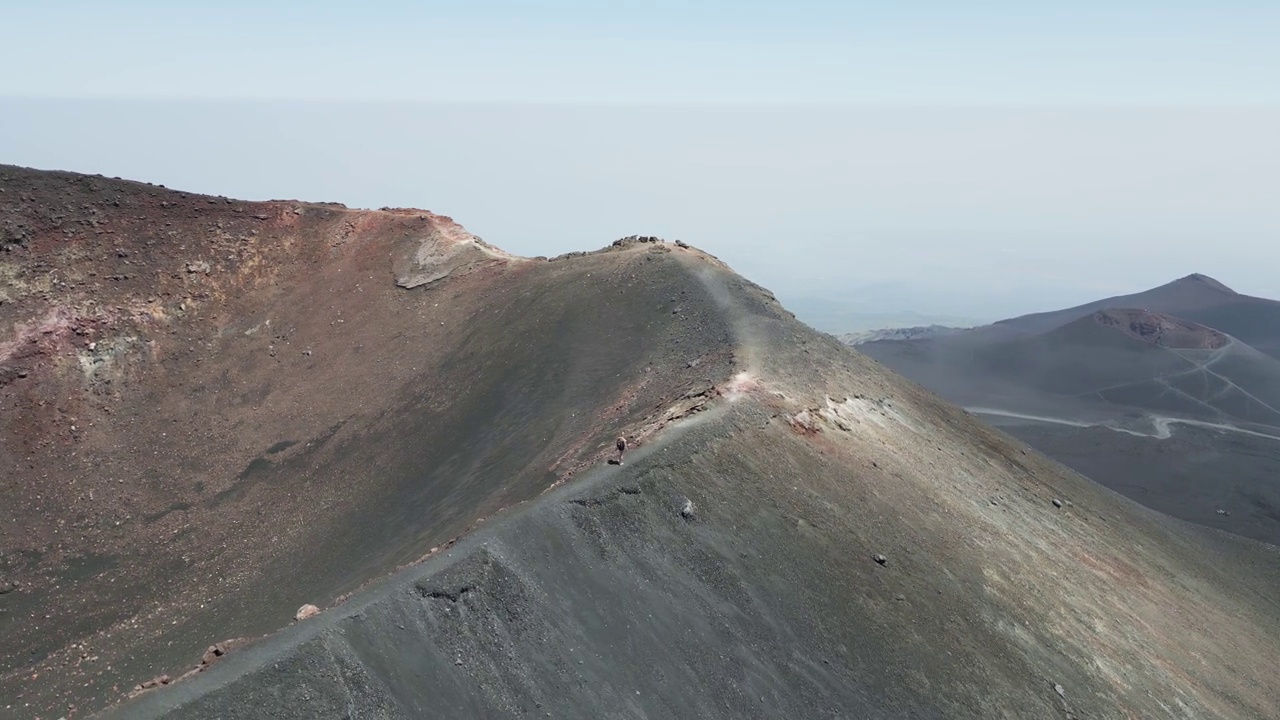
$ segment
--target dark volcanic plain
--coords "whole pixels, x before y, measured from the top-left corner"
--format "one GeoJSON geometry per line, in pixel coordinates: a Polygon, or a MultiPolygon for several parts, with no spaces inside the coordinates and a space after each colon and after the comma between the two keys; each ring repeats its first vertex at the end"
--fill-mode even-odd
{"type": "Polygon", "coordinates": [[[1242,295],[1204,275],[1192,275],[1147,292],[1109,299],[1062,311],[1021,317],[940,337],[868,342],[857,347],[893,370],[962,405],[1070,467],[1149,506],[1175,516],[1280,546],[1280,302],[1242,295]]]}
{"type": "Polygon", "coordinates": [[[1280,649],[1280,575],[1275,548],[1164,517],[1073,473],[794,319],[770,295],[695,248],[639,239],[555,260],[515,258],[483,243],[446,218],[415,210],[360,211],[298,202],[242,203],[96,177],[0,168],[0,319],[3,491],[0,617],[0,711],[15,717],[76,717],[102,709],[115,718],[414,717],[1278,717],[1280,704],[1274,680],[1280,649]],[[607,465],[616,436],[631,441],[625,465],[607,465]],[[164,674],[175,681],[132,694],[134,686],[164,674]],[[321,607],[318,617],[292,621],[303,602],[321,607]],[[205,649],[237,637],[226,654],[205,649]]]}

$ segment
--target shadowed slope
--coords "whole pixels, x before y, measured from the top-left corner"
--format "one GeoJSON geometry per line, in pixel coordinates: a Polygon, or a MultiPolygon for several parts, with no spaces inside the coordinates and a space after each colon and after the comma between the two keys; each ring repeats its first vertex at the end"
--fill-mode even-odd
{"type": "Polygon", "coordinates": [[[1137,408],[1210,421],[1255,423],[1280,426],[1280,362],[1212,329],[1174,317],[1130,309],[1100,311],[1046,333],[978,347],[969,353],[957,353],[947,363],[959,385],[966,373],[978,382],[987,377],[1041,396],[1065,396],[1128,408],[1137,408]]]}
{"type": "Polygon", "coordinates": [[[6,278],[0,337],[0,458],[7,469],[0,506],[0,580],[17,590],[0,596],[0,696],[23,695],[21,707],[34,713],[99,706],[154,676],[184,673],[213,642],[277,630],[305,603],[327,606],[362,583],[441,545],[500,508],[528,499],[607,455],[620,434],[640,443],[671,413],[694,409],[731,360],[730,332],[694,278],[670,270],[671,254],[697,251],[639,242],[556,261],[518,259],[486,246],[447,219],[418,211],[373,212],[297,203],[243,203],[98,178],[4,168],[4,225],[24,228],[22,242],[0,256],[6,278]]]}
{"type": "Polygon", "coordinates": [[[1275,549],[1194,528],[1153,513],[1051,463],[788,317],[763,292],[729,273],[689,256],[687,270],[705,281],[740,343],[738,373],[706,413],[669,429],[621,468],[604,467],[497,520],[442,554],[353,599],[348,605],[225,661],[200,677],[119,709],[112,717],[240,718],[255,717],[758,717],[1268,717],[1280,712],[1280,695],[1269,681],[1280,646],[1275,549]]]}
{"type": "Polygon", "coordinates": [[[1164,512],[1272,543],[1280,543],[1280,487],[1272,480],[1280,470],[1280,361],[1245,342],[1228,327],[1269,344],[1280,338],[1280,303],[1241,295],[1204,276],[1190,276],[1150,291],[1062,311],[1014,319],[944,337],[897,342],[872,342],[858,347],[890,368],[963,405],[1093,479],[1164,512]]]}

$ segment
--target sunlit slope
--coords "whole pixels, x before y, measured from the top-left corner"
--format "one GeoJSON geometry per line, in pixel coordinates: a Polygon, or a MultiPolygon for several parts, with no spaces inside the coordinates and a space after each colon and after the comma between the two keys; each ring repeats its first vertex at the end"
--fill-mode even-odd
{"type": "Polygon", "coordinates": [[[619,435],[639,446],[672,415],[692,411],[713,384],[730,376],[731,329],[700,283],[674,257],[698,252],[662,243],[634,241],[553,261],[515,258],[485,244],[446,218],[411,210],[363,211],[295,202],[245,203],[100,178],[2,168],[0,209],[13,241],[0,257],[4,297],[0,305],[0,457],[6,470],[0,490],[0,582],[0,698],[16,698],[21,718],[91,710],[122,698],[139,683],[192,670],[215,642],[260,636],[288,625],[304,602],[326,608],[363,584],[450,541],[498,510],[529,499],[610,456],[619,435]]]}

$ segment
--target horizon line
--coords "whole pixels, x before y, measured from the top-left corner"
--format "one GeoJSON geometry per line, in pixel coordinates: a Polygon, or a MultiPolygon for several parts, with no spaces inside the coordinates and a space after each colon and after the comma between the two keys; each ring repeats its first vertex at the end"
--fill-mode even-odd
{"type": "Polygon", "coordinates": [[[647,99],[585,99],[577,100],[385,98],[350,98],[291,96],[139,95],[117,94],[71,95],[53,94],[45,95],[0,93],[0,101],[71,102],[101,101],[155,103],[162,102],[182,104],[241,103],[315,105],[364,105],[491,108],[500,107],[581,108],[715,109],[742,109],[881,110],[887,109],[1012,110],[1105,110],[1253,110],[1257,111],[1280,110],[1280,102],[1212,102],[1208,103],[1166,102],[1117,103],[1113,102],[977,102],[882,100],[717,100],[704,101],[647,99]]]}

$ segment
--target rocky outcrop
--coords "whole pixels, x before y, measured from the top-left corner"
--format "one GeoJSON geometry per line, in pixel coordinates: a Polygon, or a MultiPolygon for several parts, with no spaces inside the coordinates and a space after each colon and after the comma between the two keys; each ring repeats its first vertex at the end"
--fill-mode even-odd
{"type": "Polygon", "coordinates": [[[1100,310],[1093,314],[1094,321],[1103,326],[1115,328],[1144,343],[1177,349],[1218,349],[1229,343],[1231,338],[1217,330],[1173,316],[1140,309],[1123,308],[1100,310]]]}
{"type": "Polygon", "coordinates": [[[945,337],[963,332],[964,328],[936,325],[905,328],[890,328],[849,333],[839,336],[840,340],[847,345],[856,346],[872,342],[922,340],[938,337],[945,337]]]}

